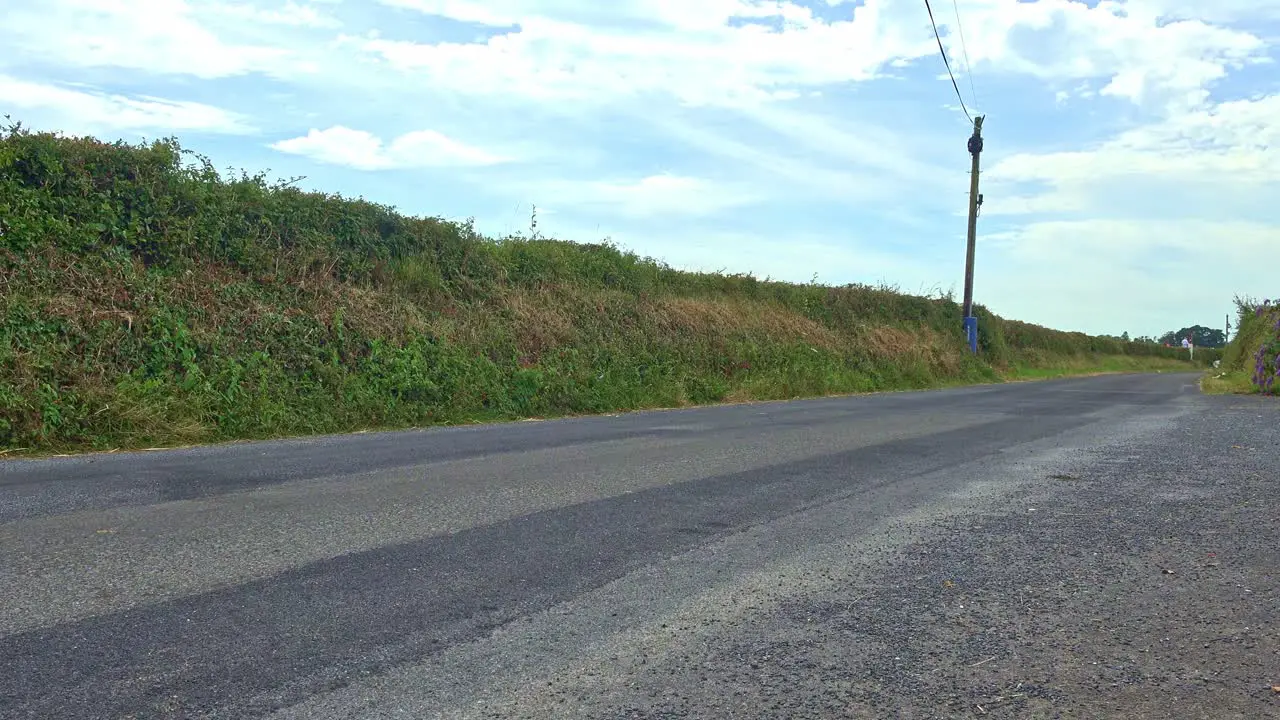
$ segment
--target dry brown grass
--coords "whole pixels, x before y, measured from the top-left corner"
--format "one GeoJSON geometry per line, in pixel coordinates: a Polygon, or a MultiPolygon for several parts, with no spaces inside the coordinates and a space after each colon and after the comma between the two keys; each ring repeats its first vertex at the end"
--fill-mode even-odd
{"type": "Polygon", "coordinates": [[[869,353],[872,357],[885,362],[901,364],[920,364],[940,376],[948,377],[960,374],[963,348],[952,339],[945,338],[934,329],[924,326],[911,330],[897,326],[863,326],[858,333],[857,340],[869,353]]]}
{"type": "Polygon", "coordinates": [[[501,295],[501,303],[511,315],[514,339],[518,351],[531,362],[535,362],[546,351],[572,343],[578,334],[568,307],[554,295],[546,292],[536,294],[525,290],[515,289],[501,295]]]}
{"type": "Polygon", "coordinates": [[[667,297],[651,301],[649,313],[658,329],[665,333],[723,338],[735,335],[753,335],[786,342],[801,342],[833,351],[848,343],[834,331],[799,314],[771,304],[738,300],[667,297]]]}
{"type": "Polygon", "coordinates": [[[372,337],[384,337],[399,341],[410,335],[425,332],[428,326],[428,320],[420,307],[395,293],[336,284],[321,288],[308,299],[312,315],[326,324],[331,323],[335,311],[340,308],[346,325],[354,331],[372,337]]]}

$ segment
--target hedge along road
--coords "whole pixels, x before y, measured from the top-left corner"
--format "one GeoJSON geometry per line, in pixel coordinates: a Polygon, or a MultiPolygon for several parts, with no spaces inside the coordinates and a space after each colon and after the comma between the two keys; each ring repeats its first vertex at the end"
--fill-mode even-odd
{"type": "Polygon", "coordinates": [[[1280,460],[1280,405],[1258,398],[1202,397],[1193,374],[1117,376],[859,397],[716,407],[547,422],[332,437],[171,451],[0,463],[0,536],[4,574],[0,605],[0,718],[227,717],[329,718],[682,717],[1262,717],[1280,713],[1280,642],[1274,626],[1280,556],[1273,496],[1280,460]]]}

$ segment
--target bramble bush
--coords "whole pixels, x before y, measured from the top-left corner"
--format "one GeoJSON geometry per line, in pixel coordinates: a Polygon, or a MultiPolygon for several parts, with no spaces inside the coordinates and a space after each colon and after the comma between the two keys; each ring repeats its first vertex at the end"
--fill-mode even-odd
{"type": "Polygon", "coordinates": [[[1253,325],[1258,328],[1260,337],[1254,356],[1254,365],[1252,379],[1254,387],[1260,392],[1273,395],[1280,394],[1280,299],[1273,304],[1271,300],[1267,299],[1253,307],[1253,325]]]}
{"type": "Polygon", "coordinates": [[[1225,370],[1241,373],[1248,377],[1248,381],[1253,390],[1267,395],[1280,395],[1280,299],[1269,299],[1257,300],[1246,297],[1236,297],[1238,316],[1236,334],[1225,350],[1222,365],[1225,370]]]}
{"type": "Polygon", "coordinates": [[[1186,367],[1184,352],[1152,344],[1066,333],[998,317],[979,306],[981,353],[974,358],[963,345],[960,306],[948,297],[917,297],[883,287],[783,283],[746,275],[683,272],[605,242],[582,244],[538,237],[485,238],[471,224],[403,215],[384,205],[298,189],[295,182],[268,182],[264,174],[222,173],[171,138],[137,145],[32,132],[15,124],[0,132],[0,447],[37,449],[138,446],[606,411],[741,399],[769,399],[995,380],[1025,368],[1089,369],[1101,361],[1125,370],[1186,367]]]}

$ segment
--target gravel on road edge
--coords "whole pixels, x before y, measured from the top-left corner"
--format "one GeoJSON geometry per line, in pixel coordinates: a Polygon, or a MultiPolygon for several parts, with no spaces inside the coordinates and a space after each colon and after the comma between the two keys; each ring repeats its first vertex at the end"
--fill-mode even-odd
{"type": "Polygon", "coordinates": [[[1106,718],[1253,719],[1280,716],[1280,519],[1275,486],[1280,477],[1280,413],[1275,405],[1230,398],[1207,411],[1180,416],[1167,430],[1108,447],[1105,452],[1043,477],[1046,484],[1023,487],[1006,496],[1003,508],[949,517],[927,537],[904,548],[907,560],[850,587],[794,598],[703,652],[682,653],[679,661],[656,664],[631,682],[640,687],[668,687],[670,695],[642,700],[624,693],[592,711],[594,717],[657,718],[696,717],[1106,718]],[[852,644],[872,651],[850,652],[852,644]]]}

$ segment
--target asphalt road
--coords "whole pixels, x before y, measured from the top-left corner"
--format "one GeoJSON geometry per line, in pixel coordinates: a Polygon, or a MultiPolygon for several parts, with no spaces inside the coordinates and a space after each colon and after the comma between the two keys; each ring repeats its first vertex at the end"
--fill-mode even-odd
{"type": "Polygon", "coordinates": [[[884,718],[1280,718],[1280,492],[1280,402],[1199,395],[1195,375],[1123,376],[396,433],[358,435],[162,452],[0,463],[0,718],[884,718]]]}

